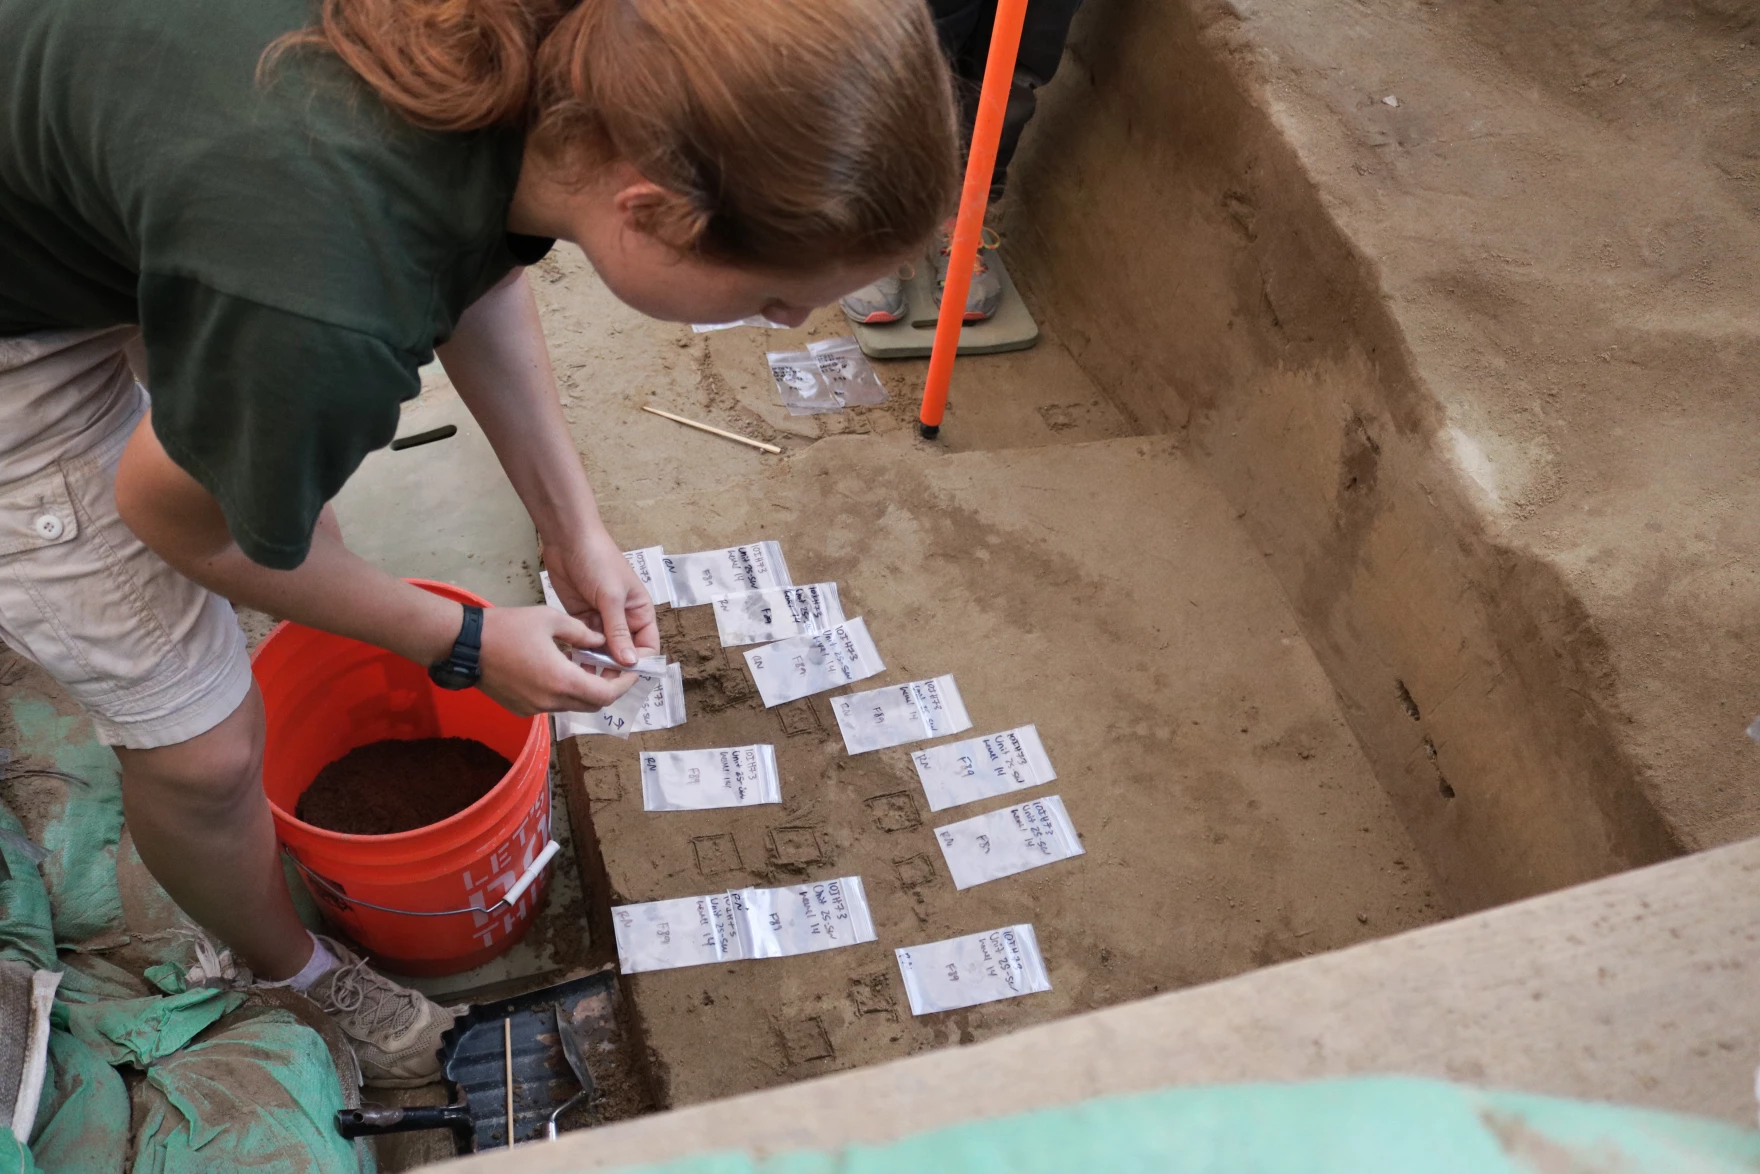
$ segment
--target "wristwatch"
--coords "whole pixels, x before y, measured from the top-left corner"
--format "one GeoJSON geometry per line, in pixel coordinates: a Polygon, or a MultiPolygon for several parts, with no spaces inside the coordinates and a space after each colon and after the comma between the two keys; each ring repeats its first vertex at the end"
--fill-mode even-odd
{"type": "Polygon", "coordinates": [[[448,656],[428,668],[428,675],[435,685],[448,690],[462,690],[475,686],[481,678],[480,659],[484,613],[480,606],[464,604],[461,630],[448,656]]]}

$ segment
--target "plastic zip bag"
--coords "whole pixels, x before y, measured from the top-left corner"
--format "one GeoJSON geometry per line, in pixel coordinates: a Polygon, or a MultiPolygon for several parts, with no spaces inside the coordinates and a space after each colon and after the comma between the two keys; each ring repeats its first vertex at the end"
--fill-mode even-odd
{"type": "Polygon", "coordinates": [[[779,775],[773,746],[768,743],[739,747],[662,752],[643,752],[639,757],[645,811],[684,811],[780,803],[779,775]]]}
{"type": "MultiPolygon", "coordinates": [[[[553,715],[557,737],[603,734],[626,738],[635,733],[671,728],[686,723],[682,668],[678,663],[665,664],[665,677],[659,678],[640,678],[632,688],[612,703],[594,712],[561,712],[553,715]]],[[[664,664],[661,658],[644,658],[642,666],[664,664]]]]}
{"type": "Polygon", "coordinates": [[[670,581],[673,604],[680,607],[708,604],[717,596],[793,584],[778,542],[768,540],[724,549],[663,556],[662,561],[670,581]]]}
{"type": "Polygon", "coordinates": [[[810,343],[807,349],[817,362],[821,374],[829,386],[839,407],[876,405],[885,402],[888,394],[886,388],[854,337],[844,337],[810,343]]]}
{"type": "Polygon", "coordinates": [[[836,697],[830,700],[849,754],[854,755],[954,733],[971,728],[971,723],[952,675],[944,676],[836,697]]]}
{"type": "Polygon", "coordinates": [[[720,641],[724,648],[771,642],[790,637],[820,631],[845,621],[836,583],[820,583],[799,586],[779,587],[719,596],[712,600],[720,641]]]}
{"type": "Polygon", "coordinates": [[[766,357],[782,403],[792,415],[808,415],[842,410],[831,383],[821,370],[818,358],[808,350],[784,352],[769,352],[766,357]]]}
{"type": "Polygon", "coordinates": [[[936,838],[956,887],[961,890],[1085,853],[1059,796],[1054,795],[964,820],[936,829],[936,838]]]}
{"type": "Polygon", "coordinates": [[[1022,995],[1049,991],[1051,986],[1033,927],[1026,923],[894,951],[913,1016],[958,1009],[1022,995]]]}
{"type": "MultiPolygon", "coordinates": [[[[552,714],[553,733],[556,738],[604,734],[627,738],[631,733],[647,730],[670,728],[686,721],[681,665],[666,663],[663,657],[646,657],[637,662],[642,669],[664,669],[666,676],[659,678],[640,677],[632,688],[609,705],[594,712],[578,711],[560,711],[552,714]]],[[[547,606],[565,612],[546,572],[540,572],[540,583],[547,606]]],[[[601,672],[597,667],[588,665],[590,671],[601,672]]]]}
{"type": "Polygon", "coordinates": [[[861,877],[849,877],[771,889],[748,888],[701,896],[617,906],[611,910],[621,970],[626,973],[809,953],[877,940],[861,877]]]}
{"type": "Polygon", "coordinates": [[[623,552],[624,556],[648,592],[654,606],[669,605],[674,602],[671,581],[665,570],[663,548],[658,546],[623,552]]]}
{"type": "Polygon", "coordinates": [[[1033,724],[991,735],[913,751],[912,758],[932,812],[1055,781],[1056,776],[1033,724]]]}
{"type": "Polygon", "coordinates": [[[748,667],[766,707],[771,707],[876,675],[885,668],[860,616],[827,630],[783,640],[744,653],[748,667]]]}

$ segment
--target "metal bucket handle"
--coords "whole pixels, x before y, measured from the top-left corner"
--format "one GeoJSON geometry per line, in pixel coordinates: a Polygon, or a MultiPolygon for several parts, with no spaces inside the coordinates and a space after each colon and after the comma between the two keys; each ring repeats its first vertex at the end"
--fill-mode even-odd
{"type": "Polygon", "coordinates": [[[337,888],[331,881],[307,867],[289,851],[288,856],[298,870],[341,902],[378,911],[407,916],[428,917],[446,917],[467,914],[490,914],[506,906],[514,906],[536,880],[561,847],[553,838],[501,899],[486,908],[476,906],[446,911],[414,911],[393,908],[368,902],[349,895],[337,888]]]}

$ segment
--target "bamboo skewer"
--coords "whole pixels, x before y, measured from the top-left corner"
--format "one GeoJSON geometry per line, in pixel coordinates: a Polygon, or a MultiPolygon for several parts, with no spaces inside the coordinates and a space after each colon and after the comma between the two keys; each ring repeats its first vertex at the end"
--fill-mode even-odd
{"type": "Polygon", "coordinates": [[[774,454],[780,454],[782,450],[778,446],[739,434],[721,429],[647,405],[642,405],[642,410],[698,430],[706,432],[774,454]]]}

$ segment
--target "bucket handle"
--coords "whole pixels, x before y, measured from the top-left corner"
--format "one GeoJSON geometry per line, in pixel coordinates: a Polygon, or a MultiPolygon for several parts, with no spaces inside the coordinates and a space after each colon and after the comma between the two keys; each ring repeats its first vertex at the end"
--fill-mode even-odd
{"type": "Polygon", "coordinates": [[[413,911],[393,908],[364,901],[340,891],[332,882],[309,868],[289,852],[288,857],[302,874],[314,881],[340,901],[378,911],[407,916],[430,917],[443,917],[467,914],[490,914],[505,906],[514,906],[536,880],[561,847],[553,838],[501,899],[486,908],[474,906],[461,909],[438,911],[413,911]]]}

